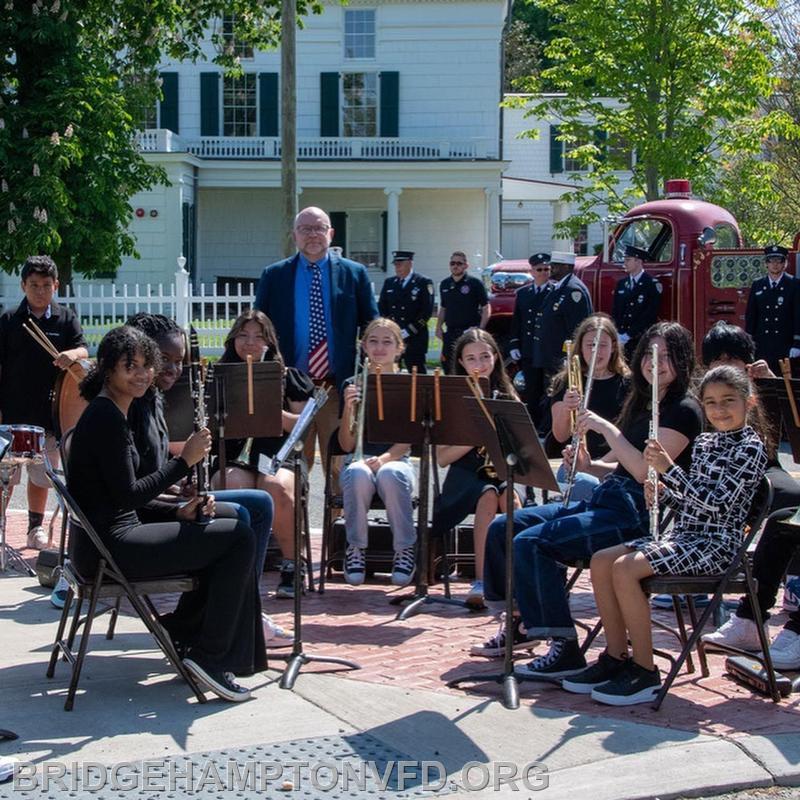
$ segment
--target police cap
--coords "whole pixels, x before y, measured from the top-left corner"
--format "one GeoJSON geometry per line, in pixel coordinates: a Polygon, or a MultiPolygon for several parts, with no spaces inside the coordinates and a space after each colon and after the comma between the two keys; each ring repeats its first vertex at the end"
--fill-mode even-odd
{"type": "Polygon", "coordinates": [[[785,260],[788,256],[788,249],[777,244],[773,244],[764,248],[764,253],[766,258],[778,258],[785,260]]]}
{"type": "Polygon", "coordinates": [[[392,252],[392,262],[407,261],[413,260],[414,256],[414,251],[397,250],[392,252]]]}
{"type": "Polygon", "coordinates": [[[537,253],[530,256],[528,260],[530,266],[536,266],[540,264],[549,264],[551,259],[550,253],[537,253]]]}
{"type": "Polygon", "coordinates": [[[628,245],[625,249],[625,257],[631,257],[639,259],[643,261],[648,258],[648,252],[645,250],[636,246],[628,245]]]}

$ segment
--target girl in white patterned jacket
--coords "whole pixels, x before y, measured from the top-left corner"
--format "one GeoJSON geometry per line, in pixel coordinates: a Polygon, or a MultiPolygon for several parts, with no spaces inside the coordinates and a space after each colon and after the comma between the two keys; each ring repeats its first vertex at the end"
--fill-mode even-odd
{"type": "MultiPolygon", "coordinates": [[[[594,700],[612,705],[629,705],[653,701],[661,686],[659,673],[653,662],[650,607],[640,582],[649,576],[674,574],[713,575],[725,572],[741,544],[744,522],[756,490],[767,468],[767,447],[756,429],[763,430],[759,406],[747,375],[734,367],[722,366],[708,371],[700,386],[700,400],[711,431],[698,436],[694,443],[689,474],[675,464],[657,440],[648,440],[644,459],[660,474],[659,500],[676,511],[675,525],[657,542],[648,536],[597,552],[591,560],[592,584],[608,647],[596,663],[561,683],[569,691],[591,695],[594,700]],[[628,640],[633,650],[629,658],[628,640]]],[[[651,503],[654,486],[645,482],[645,496],[651,503]]]]}

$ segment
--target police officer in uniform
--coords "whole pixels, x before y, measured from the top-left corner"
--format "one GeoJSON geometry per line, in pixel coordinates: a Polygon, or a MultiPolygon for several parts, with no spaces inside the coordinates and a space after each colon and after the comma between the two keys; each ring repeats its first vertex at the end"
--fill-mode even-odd
{"type": "Polygon", "coordinates": [[[514,361],[518,362],[525,381],[525,398],[533,423],[538,425],[541,420],[541,401],[544,394],[545,382],[545,372],[543,367],[533,367],[533,348],[534,338],[541,336],[542,309],[548,295],[552,291],[550,257],[549,253],[538,253],[530,256],[529,261],[532,270],[533,282],[517,291],[510,331],[509,354],[514,361]]]}
{"type": "Polygon", "coordinates": [[[454,344],[464,331],[473,327],[485,328],[490,315],[490,309],[487,292],[482,281],[466,274],[469,266],[466,255],[461,251],[454,251],[449,262],[451,276],[440,282],[440,306],[437,319],[436,336],[443,341],[441,356],[446,374],[451,372],[451,357],[454,344]]]}
{"type": "Polygon", "coordinates": [[[623,266],[628,275],[617,282],[613,300],[612,316],[620,335],[620,339],[624,345],[626,357],[629,361],[641,336],[657,319],[661,296],[661,284],[643,270],[643,263],[648,257],[647,251],[631,245],[626,247],[623,266]]]}
{"type": "Polygon", "coordinates": [[[413,264],[414,252],[399,250],[393,252],[393,263],[396,275],[386,279],[381,290],[378,305],[380,315],[396,322],[400,328],[405,344],[405,349],[401,361],[409,371],[415,366],[420,374],[424,374],[428,344],[428,321],[432,315],[434,286],[432,280],[415,272],[413,264]]]}
{"type": "Polygon", "coordinates": [[[745,329],[754,338],[756,345],[756,359],[764,359],[775,374],[781,374],[778,361],[788,356],[793,358],[800,357],[800,281],[785,272],[789,250],[778,245],[770,245],[764,249],[767,275],[754,281],[750,289],[745,317],[745,329]]]}

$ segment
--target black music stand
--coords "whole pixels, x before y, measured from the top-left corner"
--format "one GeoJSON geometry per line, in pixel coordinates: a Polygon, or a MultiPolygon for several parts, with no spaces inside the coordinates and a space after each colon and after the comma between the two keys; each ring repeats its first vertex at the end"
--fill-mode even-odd
{"type": "MultiPolygon", "coordinates": [[[[477,435],[473,426],[466,424],[467,410],[463,402],[471,392],[466,376],[413,375],[392,373],[380,376],[383,412],[383,419],[379,419],[378,396],[377,392],[378,376],[372,373],[367,377],[365,440],[377,442],[397,442],[421,445],[419,491],[417,514],[417,579],[414,594],[394,598],[391,603],[396,605],[411,600],[410,604],[398,613],[397,620],[404,620],[421,611],[424,606],[436,603],[468,608],[466,602],[448,597],[434,597],[428,594],[429,528],[428,520],[430,472],[433,444],[479,446],[485,441],[477,435]],[[437,382],[439,387],[438,409],[435,396],[437,382]],[[416,387],[412,411],[412,384],[416,387]]],[[[479,386],[484,393],[488,391],[488,380],[482,379],[479,386]]]]}
{"type": "MultiPolygon", "coordinates": [[[[301,625],[302,617],[301,600],[303,592],[302,581],[302,569],[295,568],[293,577],[294,599],[294,636],[292,654],[286,658],[288,662],[279,684],[280,688],[289,690],[293,688],[300,670],[305,665],[312,662],[336,664],[355,670],[362,668],[357,663],[337,657],[313,655],[306,654],[303,649],[301,625]]],[[[323,399],[317,406],[313,414],[309,415],[301,429],[292,431],[292,437],[296,439],[294,446],[294,463],[293,470],[295,499],[294,514],[294,531],[295,549],[299,565],[302,548],[303,513],[300,499],[302,490],[302,474],[301,461],[304,445],[304,440],[312,421],[325,401],[323,399]]],[[[295,427],[300,424],[299,420],[295,427]]]]}
{"type": "Polygon", "coordinates": [[[277,437],[282,435],[283,373],[281,364],[277,362],[255,362],[251,365],[253,384],[253,397],[252,414],[248,401],[248,365],[244,363],[226,363],[214,365],[208,386],[207,408],[212,434],[216,433],[218,444],[220,489],[226,489],[226,464],[225,441],[229,439],[239,439],[277,437]]]}
{"type": "MultiPolygon", "coordinates": [[[[559,488],[524,402],[468,398],[471,424],[480,432],[499,475],[505,474],[507,485],[507,496],[513,500],[514,482],[558,492],[559,488]]],[[[461,677],[448,682],[449,688],[464,682],[499,682],[503,688],[503,705],[509,709],[519,708],[519,688],[513,666],[513,569],[514,509],[507,506],[505,531],[506,605],[506,623],[503,673],[493,674],[477,674],[461,677]]]]}

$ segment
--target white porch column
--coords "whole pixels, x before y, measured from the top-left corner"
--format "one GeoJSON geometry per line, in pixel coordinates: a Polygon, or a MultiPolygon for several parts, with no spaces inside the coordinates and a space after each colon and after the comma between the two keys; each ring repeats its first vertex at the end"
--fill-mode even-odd
{"type": "MultiPolygon", "coordinates": [[[[568,201],[558,200],[551,202],[553,213],[553,225],[568,219],[571,214],[570,204],[568,201]]],[[[552,241],[552,250],[564,252],[573,252],[574,242],[572,238],[563,234],[556,233],[554,226],[552,241]]]]}
{"type": "Polygon", "coordinates": [[[486,197],[486,236],[485,240],[486,246],[486,265],[492,264],[499,259],[500,237],[499,190],[494,187],[488,187],[484,189],[486,197]]]}
{"type": "Polygon", "coordinates": [[[386,246],[387,254],[390,258],[392,252],[399,249],[399,197],[403,190],[400,188],[393,187],[384,189],[384,192],[387,196],[387,239],[386,246]]]}

